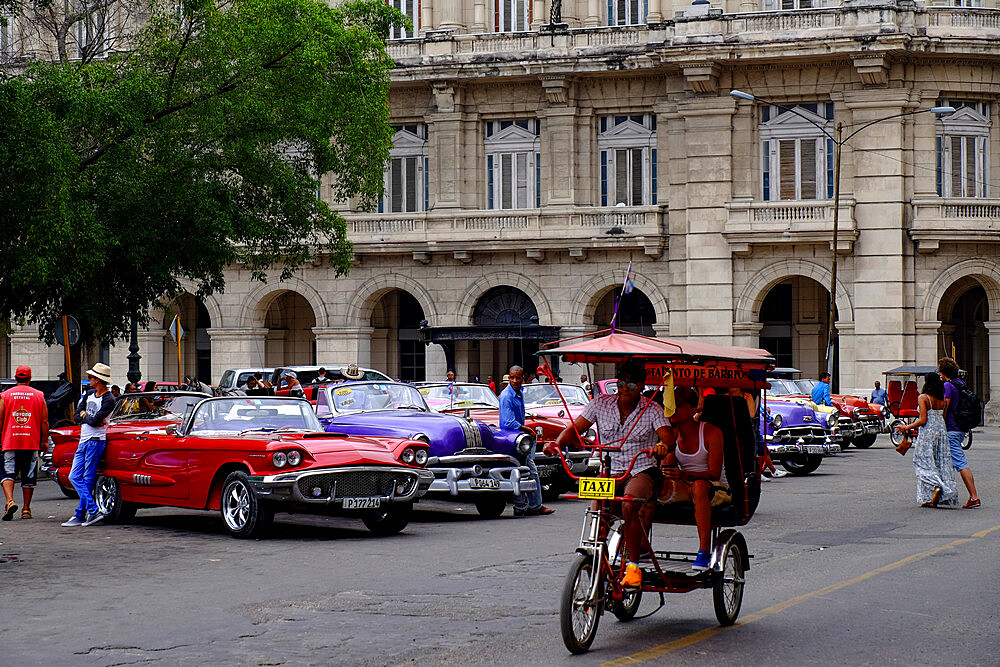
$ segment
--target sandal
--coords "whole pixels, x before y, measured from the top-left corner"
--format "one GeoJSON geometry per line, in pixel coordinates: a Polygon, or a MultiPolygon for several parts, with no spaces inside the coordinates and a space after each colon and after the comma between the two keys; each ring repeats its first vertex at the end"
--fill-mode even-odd
{"type": "Polygon", "coordinates": [[[30,519],[32,518],[32,514],[30,508],[23,508],[21,512],[21,519],[30,519]]]}
{"type": "Polygon", "coordinates": [[[963,505],[963,508],[966,509],[981,508],[981,500],[977,498],[974,500],[970,498],[968,502],[963,505]]]}
{"type": "Polygon", "coordinates": [[[18,510],[18,505],[12,500],[6,504],[6,507],[4,513],[0,518],[4,521],[8,521],[12,520],[14,513],[18,510]]]}
{"type": "Polygon", "coordinates": [[[939,503],[943,494],[943,491],[941,487],[935,487],[935,489],[931,501],[931,507],[937,508],[939,503]]]}

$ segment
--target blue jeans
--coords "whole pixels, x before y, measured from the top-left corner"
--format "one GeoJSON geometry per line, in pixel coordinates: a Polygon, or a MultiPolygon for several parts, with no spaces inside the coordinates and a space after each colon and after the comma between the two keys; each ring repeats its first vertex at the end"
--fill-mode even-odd
{"type": "Polygon", "coordinates": [[[70,482],[78,493],[80,501],[75,513],[77,517],[83,519],[89,511],[92,515],[99,510],[92,496],[98,466],[107,441],[91,439],[80,443],[76,452],[69,477],[70,482]]]}
{"type": "Polygon", "coordinates": [[[528,478],[534,480],[536,485],[536,491],[523,492],[514,498],[514,509],[521,511],[528,509],[536,509],[542,505],[542,497],[541,484],[536,465],[534,460],[535,456],[535,450],[533,449],[527,454],[525,466],[526,464],[530,470],[528,478]]]}
{"type": "Polygon", "coordinates": [[[947,434],[949,442],[951,458],[955,471],[961,471],[969,467],[962,445],[965,438],[965,432],[959,431],[948,431],[947,434]]]}

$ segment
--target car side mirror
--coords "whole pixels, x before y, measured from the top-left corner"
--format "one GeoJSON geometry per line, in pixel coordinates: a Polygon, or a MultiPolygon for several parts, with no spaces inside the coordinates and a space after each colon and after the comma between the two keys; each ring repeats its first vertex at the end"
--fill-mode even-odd
{"type": "Polygon", "coordinates": [[[171,424],[165,427],[165,431],[167,435],[177,435],[178,430],[178,426],[175,424],[171,424]]]}

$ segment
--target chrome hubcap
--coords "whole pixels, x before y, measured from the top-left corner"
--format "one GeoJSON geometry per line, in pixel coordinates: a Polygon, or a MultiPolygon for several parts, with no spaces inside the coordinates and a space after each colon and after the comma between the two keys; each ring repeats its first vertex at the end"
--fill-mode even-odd
{"type": "Polygon", "coordinates": [[[235,482],[228,489],[223,499],[223,513],[225,522],[230,529],[237,531],[243,529],[248,521],[250,510],[250,505],[249,490],[246,486],[239,482],[235,482]]]}
{"type": "Polygon", "coordinates": [[[116,483],[113,478],[104,476],[101,479],[97,486],[94,499],[100,512],[104,514],[110,514],[116,501],[117,493],[116,483]]]}

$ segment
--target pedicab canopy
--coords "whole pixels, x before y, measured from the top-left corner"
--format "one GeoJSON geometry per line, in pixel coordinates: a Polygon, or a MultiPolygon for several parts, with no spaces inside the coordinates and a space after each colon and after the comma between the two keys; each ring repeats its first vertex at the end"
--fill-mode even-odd
{"type": "Polygon", "coordinates": [[[668,373],[672,374],[674,386],[725,387],[738,387],[744,389],[763,389],[769,386],[766,379],[767,373],[775,364],[772,355],[764,349],[723,346],[697,341],[678,339],[652,338],[632,333],[609,329],[594,333],[545,344],[537,355],[559,357],[570,363],[620,363],[632,359],[644,362],[646,367],[646,384],[660,386],[668,373]]]}

